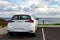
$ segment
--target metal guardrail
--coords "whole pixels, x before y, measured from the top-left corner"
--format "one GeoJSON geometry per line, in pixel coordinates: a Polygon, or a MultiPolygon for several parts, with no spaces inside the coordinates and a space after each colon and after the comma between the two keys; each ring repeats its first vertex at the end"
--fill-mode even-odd
{"type": "Polygon", "coordinates": [[[38,24],[53,24],[60,23],[60,18],[37,18],[38,22],[38,24]]]}

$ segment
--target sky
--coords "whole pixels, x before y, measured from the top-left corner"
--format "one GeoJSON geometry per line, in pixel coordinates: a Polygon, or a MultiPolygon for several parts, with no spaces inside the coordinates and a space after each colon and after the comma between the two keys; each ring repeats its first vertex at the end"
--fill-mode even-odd
{"type": "Polygon", "coordinates": [[[25,13],[32,13],[38,15],[38,16],[42,16],[43,15],[43,17],[50,16],[53,17],[53,16],[56,17],[57,16],[57,17],[60,17],[59,15],[60,15],[60,0],[0,0],[0,17],[3,17],[5,14],[7,18],[8,16],[11,16],[9,14],[12,14],[12,13],[8,13],[8,12],[25,12],[25,13]],[[8,16],[7,16],[8,15],[8,16]]]}

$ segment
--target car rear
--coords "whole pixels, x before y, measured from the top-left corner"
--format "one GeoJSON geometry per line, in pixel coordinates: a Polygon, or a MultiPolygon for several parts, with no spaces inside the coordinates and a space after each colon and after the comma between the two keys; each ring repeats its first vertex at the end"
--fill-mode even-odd
{"type": "Polygon", "coordinates": [[[35,33],[35,19],[30,15],[20,14],[22,15],[14,15],[11,20],[8,21],[8,24],[7,28],[8,32],[24,32],[35,33]]]}

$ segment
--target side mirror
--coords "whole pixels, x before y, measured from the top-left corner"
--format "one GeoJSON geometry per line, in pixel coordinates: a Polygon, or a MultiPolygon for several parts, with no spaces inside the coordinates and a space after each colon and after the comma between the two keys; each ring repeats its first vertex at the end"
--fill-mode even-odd
{"type": "Polygon", "coordinates": [[[39,20],[39,18],[36,18],[36,20],[39,20]]]}

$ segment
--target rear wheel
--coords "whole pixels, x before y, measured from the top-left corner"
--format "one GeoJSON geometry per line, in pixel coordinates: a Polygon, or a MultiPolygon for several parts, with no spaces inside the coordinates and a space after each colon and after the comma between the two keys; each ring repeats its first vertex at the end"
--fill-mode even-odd
{"type": "Polygon", "coordinates": [[[30,35],[35,37],[36,35],[36,33],[30,33],[32,34],[30,35]]]}
{"type": "Polygon", "coordinates": [[[10,36],[13,36],[15,34],[12,32],[8,32],[9,37],[10,36]]]}

